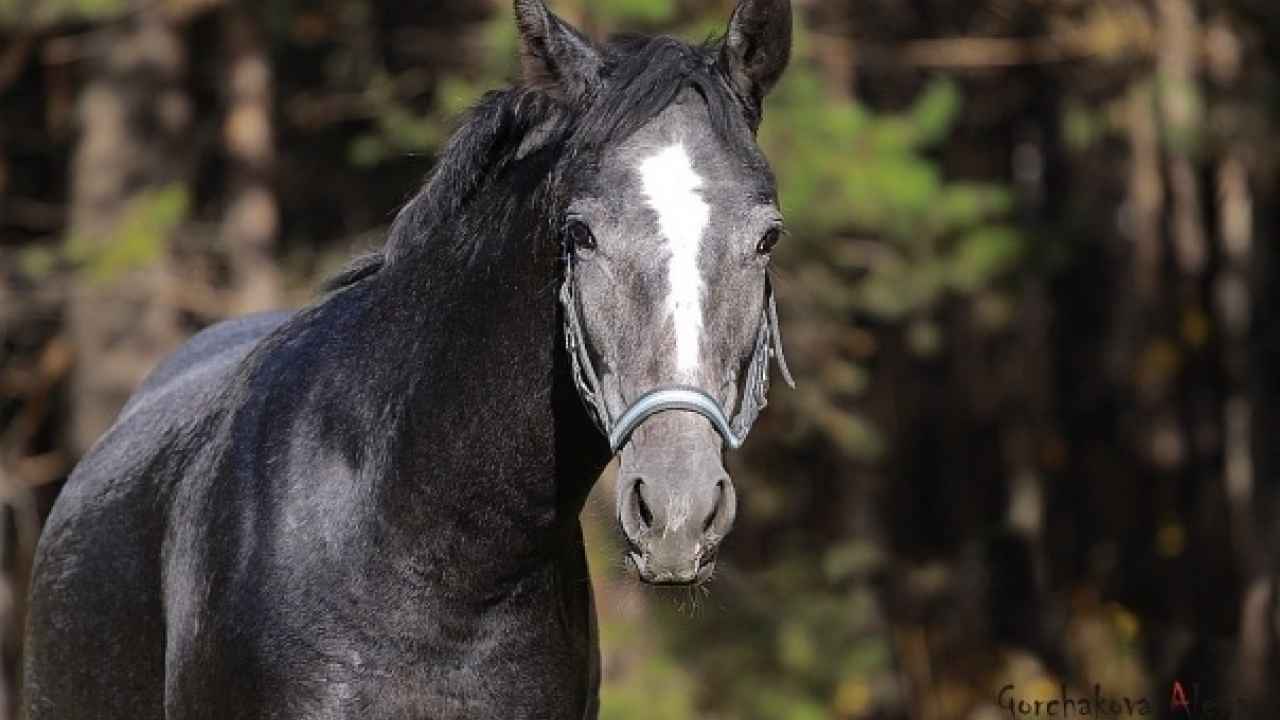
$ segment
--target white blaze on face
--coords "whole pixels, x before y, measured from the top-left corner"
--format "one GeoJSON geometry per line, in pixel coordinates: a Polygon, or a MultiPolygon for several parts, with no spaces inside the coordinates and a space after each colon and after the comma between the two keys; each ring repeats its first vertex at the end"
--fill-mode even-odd
{"type": "Polygon", "coordinates": [[[644,189],[650,205],[658,216],[659,227],[669,251],[668,268],[669,293],[666,305],[675,326],[677,366],[682,373],[690,374],[698,367],[700,336],[702,325],[702,299],[703,283],[698,262],[702,238],[710,218],[710,208],[698,191],[703,185],[702,178],[694,171],[692,161],[683,144],[675,144],[650,157],[640,166],[644,189]]]}

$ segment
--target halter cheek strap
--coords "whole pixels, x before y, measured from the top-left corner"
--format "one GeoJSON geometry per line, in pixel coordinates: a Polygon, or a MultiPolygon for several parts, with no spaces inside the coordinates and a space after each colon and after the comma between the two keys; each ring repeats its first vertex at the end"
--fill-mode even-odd
{"type": "Polygon", "coordinates": [[[767,404],[771,358],[777,361],[783,377],[790,387],[796,387],[783,353],[775,300],[771,287],[766,280],[766,301],[752,356],[744,380],[736,416],[730,420],[718,401],[703,390],[679,385],[656,388],[640,397],[615,421],[609,413],[600,390],[600,382],[587,347],[578,308],[573,293],[573,255],[566,256],[566,272],[560,295],[564,316],[564,330],[566,347],[571,360],[575,385],[582,400],[598,426],[608,438],[612,452],[618,452],[638,427],[655,414],[671,411],[693,412],[704,416],[717,431],[730,449],[740,449],[756,419],[767,404]]]}

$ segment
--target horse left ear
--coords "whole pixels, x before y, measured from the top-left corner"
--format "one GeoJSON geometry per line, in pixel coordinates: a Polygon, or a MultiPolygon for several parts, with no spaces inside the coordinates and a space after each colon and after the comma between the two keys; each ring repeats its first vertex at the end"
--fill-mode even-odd
{"type": "Polygon", "coordinates": [[[581,99],[598,81],[602,60],[601,53],[585,35],[549,11],[543,0],[514,0],[515,15],[521,43],[524,79],[529,84],[569,100],[581,99]]]}
{"type": "Polygon", "coordinates": [[[758,110],[764,98],[781,77],[789,62],[791,52],[793,23],[790,0],[741,0],[734,13],[720,49],[720,61],[722,69],[738,91],[755,102],[758,110]]]}

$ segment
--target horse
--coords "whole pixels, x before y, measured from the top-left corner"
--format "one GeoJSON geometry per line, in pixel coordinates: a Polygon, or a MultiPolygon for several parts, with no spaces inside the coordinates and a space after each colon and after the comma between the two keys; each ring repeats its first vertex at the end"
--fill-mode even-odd
{"type": "Polygon", "coordinates": [[[789,0],[741,0],[723,37],[696,46],[668,37],[622,36],[597,44],[536,0],[515,0],[523,79],[480,100],[443,149],[424,187],[399,211],[381,251],[356,259],[304,310],[236,319],[200,333],[152,373],[67,481],[40,539],[32,586],[24,665],[23,710],[31,720],[307,718],[595,718],[601,666],[579,513],[596,478],[618,456],[617,512],[627,560],[643,583],[685,585],[707,581],[735,517],[736,493],[723,464],[765,404],[771,364],[783,364],[769,259],[783,232],[775,179],[756,141],[764,98],[788,65],[792,30],[789,0]]]}

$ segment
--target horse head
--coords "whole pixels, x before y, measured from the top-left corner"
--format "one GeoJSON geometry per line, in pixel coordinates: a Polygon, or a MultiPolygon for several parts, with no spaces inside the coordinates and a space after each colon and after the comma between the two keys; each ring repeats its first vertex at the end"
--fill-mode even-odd
{"type": "Polygon", "coordinates": [[[781,361],[781,348],[769,279],[770,256],[784,231],[773,174],[755,140],[764,98],[782,74],[790,55],[792,24],[789,0],[742,0],[722,38],[696,47],[670,38],[621,38],[601,47],[549,11],[541,0],[516,0],[526,82],[575,109],[569,152],[558,173],[555,218],[565,250],[566,270],[561,294],[567,343],[579,392],[619,458],[617,513],[631,563],[643,581],[662,585],[704,582],[713,572],[717,550],[735,522],[736,492],[723,460],[725,451],[740,446],[765,401],[771,357],[781,361]]]}

